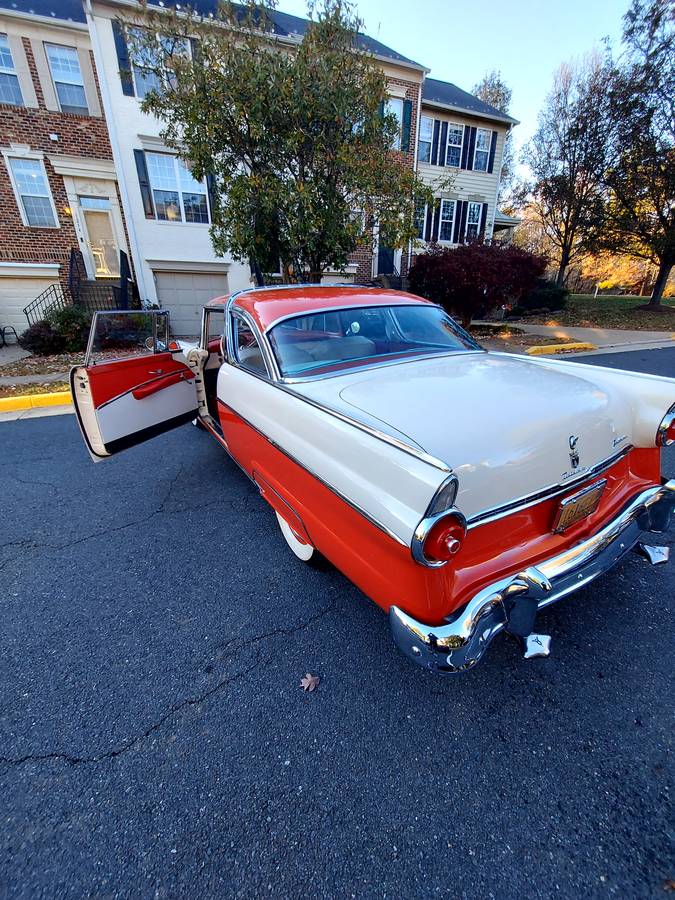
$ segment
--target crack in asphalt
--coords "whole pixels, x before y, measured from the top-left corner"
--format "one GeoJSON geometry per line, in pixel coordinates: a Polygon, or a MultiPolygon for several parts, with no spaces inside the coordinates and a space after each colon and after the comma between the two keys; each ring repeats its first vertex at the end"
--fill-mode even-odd
{"type": "MultiPolygon", "coordinates": [[[[42,544],[29,539],[11,542],[0,545],[0,549],[12,546],[19,546],[25,548],[32,544],[32,551],[43,550],[47,552],[63,550],[83,543],[98,537],[107,536],[126,529],[145,524],[156,516],[164,514],[174,514],[190,509],[190,505],[167,511],[166,507],[170,501],[173,490],[183,470],[183,465],[181,464],[175,476],[171,479],[165,496],[157,508],[145,516],[122,525],[109,527],[61,544],[42,544]]],[[[215,505],[223,507],[247,506],[252,497],[242,497],[240,498],[220,498],[199,505],[199,509],[205,509],[215,505]]],[[[14,561],[21,559],[22,555],[16,554],[9,557],[0,564],[0,571],[14,561]]]]}
{"type": "MultiPolygon", "coordinates": [[[[127,740],[118,747],[100,754],[77,756],[59,751],[37,754],[29,754],[19,757],[0,756],[0,764],[7,767],[5,772],[0,773],[0,777],[8,774],[10,770],[26,763],[59,760],[73,766],[86,763],[96,763],[122,756],[162,727],[166,722],[186,708],[204,703],[211,697],[236,681],[243,679],[260,666],[260,650],[257,648],[255,661],[248,667],[219,681],[205,692],[195,697],[189,697],[171,705],[167,711],[141,733],[127,740]]],[[[253,645],[278,636],[288,636],[310,627],[334,609],[336,603],[332,602],[321,610],[302,622],[290,628],[278,628],[246,640],[237,645],[228,656],[232,656],[253,645]]],[[[233,639],[225,644],[225,649],[235,641],[233,639]]]]}

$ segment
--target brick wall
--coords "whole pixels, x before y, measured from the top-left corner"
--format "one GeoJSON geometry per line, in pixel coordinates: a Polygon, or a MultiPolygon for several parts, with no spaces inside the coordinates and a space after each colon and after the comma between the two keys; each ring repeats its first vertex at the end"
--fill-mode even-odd
{"type": "MultiPolygon", "coordinates": [[[[415,165],[419,110],[418,106],[419,94],[419,83],[388,77],[387,84],[405,91],[405,99],[412,101],[411,130],[411,136],[409,148],[407,152],[392,151],[397,153],[412,170],[415,165]]],[[[359,266],[354,280],[358,283],[366,283],[372,280],[373,276],[373,241],[362,247],[350,256],[350,262],[355,263],[359,266]]],[[[402,250],[401,261],[401,275],[407,275],[408,249],[407,247],[402,250]]]]}
{"type": "Polygon", "coordinates": [[[28,145],[31,151],[42,151],[45,155],[44,162],[60,225],[59,229],[28,227],[23,224],[4,160],[0,160],[0,201],[3,205],[0,220],[0,261],[61,263],[61,280],[66,282],[70,249],[78,246],[74,224],[68,208],[68,201],[62,176],[56,174],[46,156],[50,154],[66,155],[111,160],[112,154],[104,118],[67,114],[47,110],[39,80],[30,42],[26,37],[22,39],[39,105],[38,109],[0,104],[0,149],[7,150],[12,143],[28,145]],[[58,142],[49,138],[52,133],[58,135],[58,142]]]}

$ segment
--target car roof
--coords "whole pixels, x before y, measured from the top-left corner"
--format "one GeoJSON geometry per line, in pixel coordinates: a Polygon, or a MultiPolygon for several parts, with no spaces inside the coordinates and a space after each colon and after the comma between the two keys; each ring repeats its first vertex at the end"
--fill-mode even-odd
{"type": "Polygon", "coordinates": [[[292,316],[309,314],[328,310],[372,306],[428,304],[427,299],[405,292],[359,285],[333,286],[307,285],[284,285],[261,288],[255,288],[213,299],[207,304],[207,308],[219,308],[231,301],[233,308],[242,310],[250,315],[262,332],[266,331],[281,320],[292,316]]]}

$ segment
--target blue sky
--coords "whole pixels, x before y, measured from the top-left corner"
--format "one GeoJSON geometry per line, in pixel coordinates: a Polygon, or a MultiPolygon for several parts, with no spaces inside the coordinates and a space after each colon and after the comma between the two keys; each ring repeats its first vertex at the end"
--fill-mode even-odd
{"type": "MultiPolygon", "coordinates": [[[[405,55],[431,68],[431,76],[456,83],[465,90],[470,90],[486,71],[496,67],[513,90],[512,114],[523,123],[514,131],[519,145],[535,130],[537,113],[550,86],[553,73],[559,63],[579,56],[600,45],[603,37],[609,36],[614,46],[618,45],[621,32],[621,20],[630,0],[489,0],[361,0],[356,0],[359,12],[368,33],[405,55]]],[[[299,15],[306,15],[306,0],[279,0],[279,10],[299,15]]]]}

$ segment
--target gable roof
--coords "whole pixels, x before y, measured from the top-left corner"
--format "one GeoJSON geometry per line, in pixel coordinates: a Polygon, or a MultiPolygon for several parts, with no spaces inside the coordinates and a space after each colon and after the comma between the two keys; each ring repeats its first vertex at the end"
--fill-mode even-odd
{"type": "Polygon", "coordinates": [[[456,86],[455,84],[427,77],[423,83],[422,94],[422,101],[456,110],[469,112],[482,117],[492,119],[510,124],[519,124],[517,120],[504,113],[482,100],[456,86]]]}
{"type": "MultiPolygon", "coordinates": [[[[81,24],[86,23],[82,0],[0,0],[0,8],[25,14],[66,21],[71,21],[81,24]]],[[[304,35],[310,20],[276,10],[270,10],[269,16],[273,24],[273,31],[277,36],[299,39],[304,35]]],[[[427,71],[424,66],[400,54],[367,34],[359,33],[358,42],[361,47],[379,57],[427,71]]],[[[183,5],[190,5],[201,15],[206,16],[217,13],[218,0],[187,0],[183,5]]],[[[177,5],[178,0],[148,0],[149,5],[156,7],[177,5]]]]}

